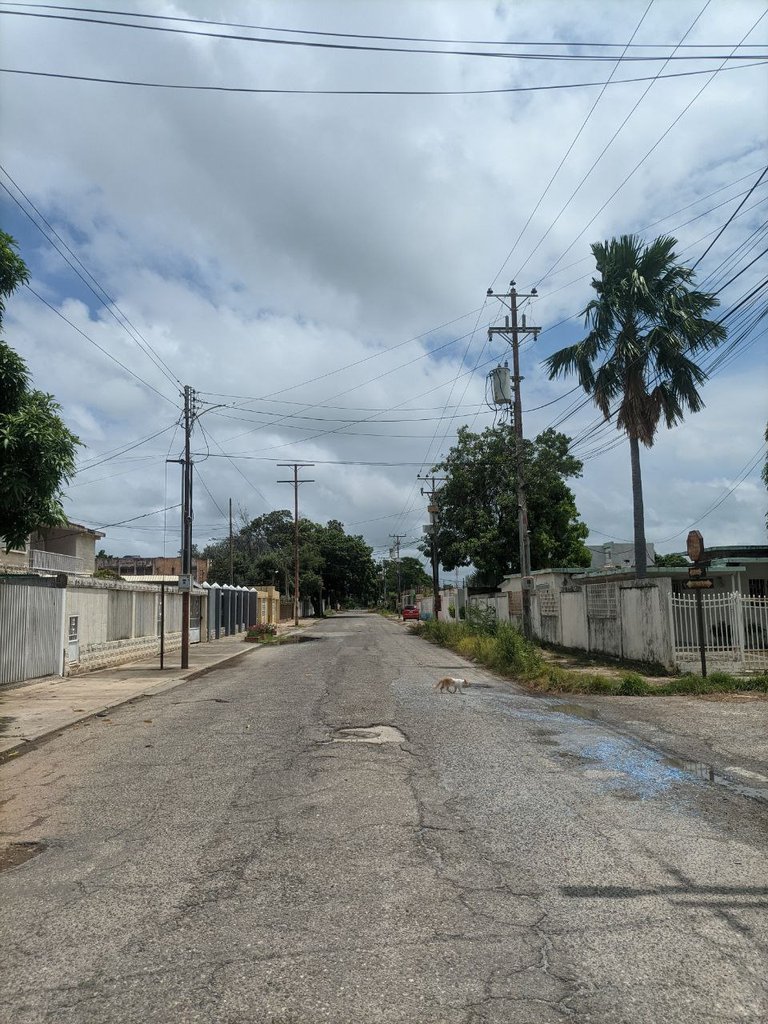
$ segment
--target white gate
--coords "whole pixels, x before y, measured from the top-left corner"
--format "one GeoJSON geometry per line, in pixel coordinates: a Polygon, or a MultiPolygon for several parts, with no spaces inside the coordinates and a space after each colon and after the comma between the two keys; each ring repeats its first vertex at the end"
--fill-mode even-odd
{"type": "MultiPolygon", "coordinates": [[[[768,599],[743,595],[739,593],[704,593],[701,597],[704,642],[707,660],[714,665],[733,666],[748,670],[768,670],[768,599]]],[[[673,637],[676,661],[681,662],[695,662],[699,657],[699,642],[695,593],[671,594],[673,637]]]]}

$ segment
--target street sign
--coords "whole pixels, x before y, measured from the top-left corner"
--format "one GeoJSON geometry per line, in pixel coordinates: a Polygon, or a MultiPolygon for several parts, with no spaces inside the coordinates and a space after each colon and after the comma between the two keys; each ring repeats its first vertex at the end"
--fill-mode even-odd
{"type": "Polygon", "coordinates": [[[713,580],[708,578],[700,578],[698,579],[690,579],[684,582],[684,587],[687,589],[701,590],[706,589],[712,589],[714,585],[713,580]]]}
{"type": "Polygon", "coordinates": [[[179,592],[191,592],[193,582],[193,578],[191,574],[181,574],[178,578],[178,588],[179,592]]]}
{"type": "Polygon", "coordinates": [[[701,533],[697,530],[693,530],[689,532],[687,539],[687,553],[689,558],[694,562],[698,562],[702,560],[705,551],[703,537],[701,533]]]}
{"type": "Polygon", "coordinates": [[[706,574],[706,569],[710,563],[703,561],[688,567],[688,575],[690,579],[703,578],[706,574]]]}

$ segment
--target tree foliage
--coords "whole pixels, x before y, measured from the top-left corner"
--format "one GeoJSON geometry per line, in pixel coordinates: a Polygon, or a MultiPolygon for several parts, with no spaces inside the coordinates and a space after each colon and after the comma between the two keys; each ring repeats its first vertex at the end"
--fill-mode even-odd
{"type": "MultiPolygon", "coordinates": [[[[464,426],[459,429],[457,443],[434,471],[446,476],[446,481],[437,494],[438,516],[438,547],[441,565],[447,570],[472,564],[481,576],[492,583],[499,583],[504,575],[520,571],[519,552],[514,429],[506,424],[474,433],[464,426]]],[[[565,481],[581,474],[582,464],[569,453],[569,438],[549,428],[532,441],[523,441],[523,457],[528,505],[532,569],[560,566],[582,567],[590,564],[591,556],[584,543],[588,533],[588,527],[580,521],[573,494],[565,481]]],[[[426,541],[422,548],[427,554],[429,546],[426,541]]]]}
{"type": "MultiPolygon", "coordinates": [[[[399,576],[401,593],[415,592],[425,594],[431,594],[433,589],[431,573],[427,572],[419,559],[412,556],[403,556],[400,560],[400,569],[399,576]]],[[[386,603],[390,604],[394,607],[396,603],[398,590],[398,565],[396,560],[384,559],[377,565],[377,592],[380,597],[383,590],[386,603]],[[384,577],[382,582],[382,572],[384,577]]]]}
{"type": "MultiPolygon", "coordinates": [[[[376,582],[372,551],[360,536],[347,535],[340,521],[331,520],[324,526],[302,517],[299,523],[300,587],[302,596],[318,598],[321,592],[333,604],[351,601],[366,603],[375,596],[376,582]]],[[[234,585],[276,585],[288,596],[292,595],[294,582],[294,519],[288,510],[278,510],[250,520],[243,514],[240,526],[233,536],[234,585]]],[[[207,547],[203,555],[211,559],[208,580],[222,584],[230,582],[230,563],[229,540],[225,539],[207,547]]]]}
{"type": "MultiPolygon", "coordinates": [[[[0,538],[4,538],[5,550],[23,548],[30,533],[36,530],[63,525],[66,521],[61,502],[62,488],[75,471],[75,451],[80,442],[67,428],[58,414],[60,407],[52,396],[33,389],[29,372],[23,359],[0,336],[0,538]]],[[[17,251],[16,243],[10,236],[0,231],[0,331],[5,310],[5,301],[17,287],[28,280],[28,271],[17,251]]]]}
{"type": "Polygon", "coordinates": [[[675,553],[669,554],[656,554],[654,560],[654,565],[658,567],[685,567],[691,564],[689,560],[684,555],[675,553]]]}
{"type": "Polygon", "coordinates": [[[722,325],[706,317],[719,303],[715,295],[693,288],[694,270],[677,262],[676,239],[663,235],[647,245],[634,234],[591,245],[599,276],[591,281],[596,295],[584,310],[589,333],[582,341],[554,353],[547,361],[551,378],[575,372],[582,388],[591,396],[606,421],[616,417],[616,427],[628,435],[632,465],[633,510],[636,574],[645,575],[646,553],[639,444],[651,447],[662,419],[669,429],[682,421],[686,412],[697,412],[704,406],[698,388],[707,380],[707,374],[691,357],[717,346],[727,335],[722,325]]]}

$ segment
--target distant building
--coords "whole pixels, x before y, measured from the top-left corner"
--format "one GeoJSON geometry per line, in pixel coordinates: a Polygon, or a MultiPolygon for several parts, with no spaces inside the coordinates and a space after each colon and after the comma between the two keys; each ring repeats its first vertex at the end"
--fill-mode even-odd
{"type": "MultiPolygon", "coordinates": [[[[589,545],[588,549],[592,556],[590,570],[611,569],[635,569],[635,562],[634,544],[610,542],[599,546],[589,545]]],[[[653,566],[655,558],[654,544],[646,544],[646,566],[653,566]]]]}
{"type": "MultiPolygon", "coordinates": [[[[120,576],[126,579],[137,577],[149,578],[154,576],[163,577],[178,577],[182,571],[181,556],[169,557],[148,557],[132,555],[99,557],[96,561],[96,569],[112,569],[120,576]]],[[[192,558],[192,574],[198,584],[207,583],[209,568],[209,560],[204,558],[192,558]]]]}
{"type": "Polygon", "coordinates": [[[80,524],[68,521],[65,526],[50,528],[34,532],[30,535],[24,548],[13,550],[7,553],[0,546],[0,571],[20,572],[29,571],[43,573],[66,573],[72,575],[92,575],[95,569],[95,545],[105,534],[80,524]]]}

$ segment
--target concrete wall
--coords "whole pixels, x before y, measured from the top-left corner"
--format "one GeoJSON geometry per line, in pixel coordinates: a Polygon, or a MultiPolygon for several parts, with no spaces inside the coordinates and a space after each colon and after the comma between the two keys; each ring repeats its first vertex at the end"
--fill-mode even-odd
{"type": "Polygon", "coordinates": [[[660,663],[669,668],[674,666],[674,659],[669,602],[671,582],[668,578],[650,581],[605,581],[554,591],[536,590],[532,597],[532,623],[535,636],[540,640],[579,650],[591,651],[629,660],[660,663]]]}
{"type": "MultiPolygon", "coordinates": [[[[116,666],[156,655],[160,649],[159,620],[161,593],[157,586],[78,578],[70,578],[67,589],[66,618],[77,617],[78,649],[77,661],[67,658],[68,674],[78,674],[96,669],[116,666]]],[[[165,646],[168,651],[179,648],[181,640],[182,595],[167,588],[165,596],[165,646]]]]}

